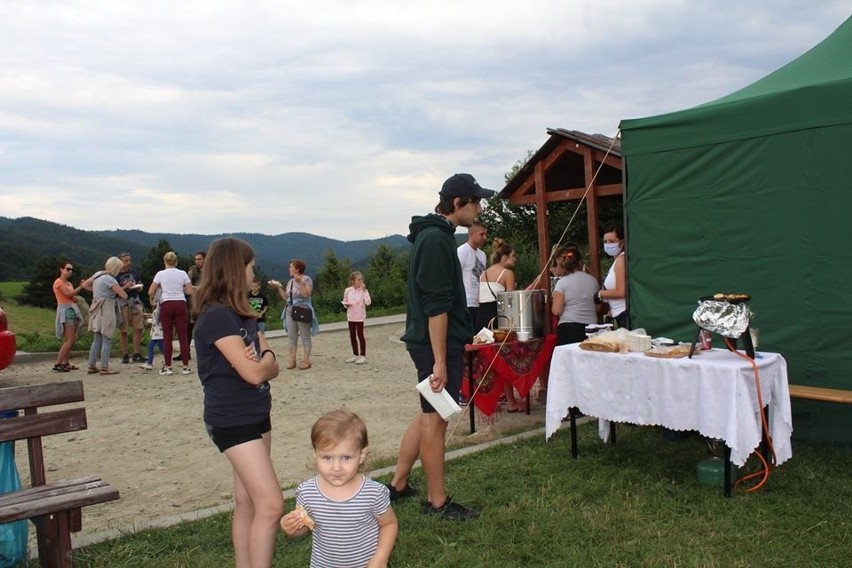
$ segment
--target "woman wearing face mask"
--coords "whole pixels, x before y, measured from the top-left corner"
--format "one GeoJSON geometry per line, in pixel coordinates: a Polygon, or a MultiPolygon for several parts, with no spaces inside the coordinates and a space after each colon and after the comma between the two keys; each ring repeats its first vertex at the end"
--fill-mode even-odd
{"type": "Polygon", "coordinates": [[[628,328],[628,314],[626,308],[627,285],[626,280],[626,255],[622,227],[616,226],[609,229],[603,234],[604,249],[605,253],[614,259],[613,263],[603,283],[602,289],[598,292],[597,297],[599,301],[608,303],[610,307],[610,315],[620,328],[628,328]]]}

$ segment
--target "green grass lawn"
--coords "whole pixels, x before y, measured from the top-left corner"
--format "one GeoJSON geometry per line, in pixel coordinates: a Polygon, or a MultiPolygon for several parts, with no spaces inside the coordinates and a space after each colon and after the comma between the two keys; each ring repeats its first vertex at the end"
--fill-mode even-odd
{"type": "MultiPolygon", "coordinates": [[[[17,304],[16,297],[20,294],[25,282],[0,282],[0,305],[6,313],[8,329],[16,335],[16,343],[19,351],[57,351],[61,343],[54,334],[55,317],[56,313],[55,309],[39,308],[17,304]]],[[[90,342],[78,342],[77,349],[87,349],[90,342]]]]}
{"type": "Polygon", "coordinates": [[[17,282],[0,282],[0,298],[5,298],[6,300],[13,299],[20,294],[26,282],[21,281],[17,282]]]}
{"type": "MultiPolygon", "coordinates": [[[[828,568],[848,565],[852,535],[852,486],[849,482],[852,456],[826,448],[796,445],[793,459],[774,471],[766,486],[755,493],[736,492],[730,500],[722,497],[721,489],[698,484],[694,470],[697,462],[707,457],[707,442],[697,437],[675,442],[664,441],[658,428],[620,425],[618,446],[603,445],[596,435],[596,423],[580,426],[580,459],[570,459],[565,428],[547,443],[542,435],[447,462],[447,485],[459,501],[482,510],[482,517],[475,522],[453,523],[421,516],[417,497],[394,505],[401,526],[390,566],[401,567],[689,567],[716,568],[763,567],[828,568]]],[[[233,565],[228,514],[131,535],[76,551],[74,561],[77,567],[221,567],[233,565]]],[[[311,538],[291,540],[279,535],[274,567],[307,567],[311,538]]],[[[422,489],[422,473],[416,470],[412,481],[422,489]]]]}

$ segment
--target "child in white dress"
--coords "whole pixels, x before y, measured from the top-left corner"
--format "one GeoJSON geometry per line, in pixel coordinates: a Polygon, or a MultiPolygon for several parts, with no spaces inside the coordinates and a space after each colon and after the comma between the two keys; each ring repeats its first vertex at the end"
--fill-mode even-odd
{"type": "Polygon", "coordinates": [[[153,365],[155,354],[155,348],[159,349],[161,354],[164,354],[163,345],[163,330],[160,321],[160,317],[159,303],[161,290],[157,289],[155,296],[152,300],[153,306],[153,312],[151,320],[151,328],[150,339],[148,343],[148,355],[146,363],[140,364],[137,367],[147,370],[153,370],[153,365]]]}

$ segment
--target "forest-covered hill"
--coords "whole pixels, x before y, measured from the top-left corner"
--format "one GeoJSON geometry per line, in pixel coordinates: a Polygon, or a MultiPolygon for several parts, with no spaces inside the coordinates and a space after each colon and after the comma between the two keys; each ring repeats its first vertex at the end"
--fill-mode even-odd
{"type": "MultiPolygon", "coordinates": [[[[108,257],[127,250],[137,259],[142,258],[163,239],[167,240],[174,251],[181,255],[190,255],[198,250],[206,250],[211,241],[224,235],[209,235],[166,233],[149,233],[139,230],[87,231],[48,221],[27,217],[13,219],[0,216],[0,281],[28,280],[36,263],[45,256],[63,256],[76,263],[89,266],[101,266],[108,257]]],[[[239,233],[231,235],[244,239],[253,246],[257,255],[257,265],[268,274],[286,277],[287,263],[291,258],[300,258],[306,261],[309,273],[315,273],[321,266],[328,250],[332,250],[339,259],[349,259],[353,266],[361,266],[380,244],[386,245],[393,249],[405,249],[408,244],[404,236],[394,235],[375,240],[341,241],[305,233],[287,233],[276,235],[266,235],[255,233],[239,233]]]]}

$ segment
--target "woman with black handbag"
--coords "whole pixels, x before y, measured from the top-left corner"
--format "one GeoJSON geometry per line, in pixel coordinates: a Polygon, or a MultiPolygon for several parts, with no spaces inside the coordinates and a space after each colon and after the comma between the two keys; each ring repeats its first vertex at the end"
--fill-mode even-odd
{"type": "Polygon", "coordinates": [[[312,279],[304,273],[306,268],[305,262],[300,259],[292,259],[289,264],[289,273],[291,277],[286,286],[275,280],[270,280],[269,284],[277,289],[279,296],[288,302],[282,313],[282,320],[288,335],[289,357],[287,369],[292,369],[296,367],[297,346],[299,337],[302,337],[303,357],[298,369],[305,370],[311,368],[310,356],[312,345],[311,336],[318,332],[318,324],[311,300],[313,288],[312,279]]]}

